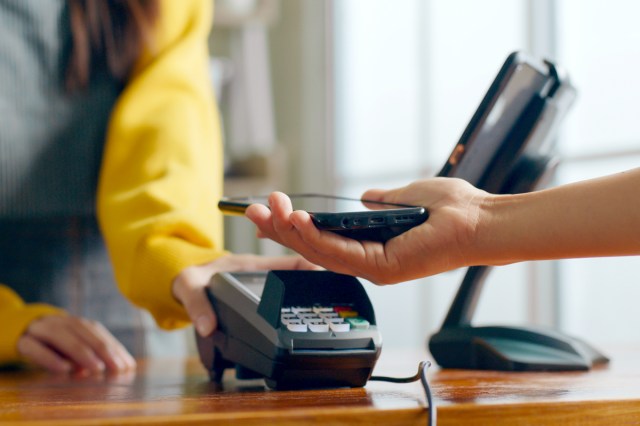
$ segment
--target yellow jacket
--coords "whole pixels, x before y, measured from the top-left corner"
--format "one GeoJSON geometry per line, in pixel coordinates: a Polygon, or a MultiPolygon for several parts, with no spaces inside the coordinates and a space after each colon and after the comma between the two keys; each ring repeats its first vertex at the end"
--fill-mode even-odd
{"type": "MultiPolygon", "coordinates": [[[[154,45],[141,56],[127,85],[112,111],[101,168],[98,189],[98,218],[114,267],[118,285],[127,298],[137,305],[150,311],[162,328],[176,328],[190,323],[186,312],[172,296],[171,285],[174,278],[185,267],[208,262],[224,254],[222,220],[216,205],[222,190],[222,148],[218,119],[209,72],[208,36],[211,24],[213,2],[209,0],[162,0],[154,45]]],[[[48,305],[26,305],[8,288],[0,286],[0,363],[18,360],[16,342],[30,322],[38,316],[62,312],[48,305]]]]}

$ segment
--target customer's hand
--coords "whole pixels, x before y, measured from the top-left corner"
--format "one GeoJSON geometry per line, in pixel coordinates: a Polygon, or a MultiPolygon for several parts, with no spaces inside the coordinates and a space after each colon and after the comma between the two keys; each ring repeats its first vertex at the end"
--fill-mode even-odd
{"type": "Polygon", "coordinates": [[[298,256],[265,257],[265,256],[232,254],[223,256],[207,264],[185,268],[176,278],[173,283],[173,295],[185,308],[197,331],[203,337],[211,334],[217,328],[217,319],[212,307],[205,293],[205,288],[214,274],[220,272],[254,271],[278,269],[296,270],[307,269],[319,269],[319,267],[298,256]]]}
{"type": "Polygon", "coordinates": [[[118,340],[101,324],[87,319],[64,315],[47,315],[32,321],[25,332],[18,341],[17,348],[21,356],[34,363],[52,372],[65,372],[80,371],[84,372],[123,371],[135,368],[136,362],[118,340]]]}
{"type": "Polygon", "coordinates": [[[310,261],[336,272],[359,276],[380,284],[396,283],[434,274],[479,262],[474,256],[477,252],[473,247],[478,224],[483,205],[491,199],[491,195],[475,188],[463,180],[444,178],[435,178],[415,182],[405,187],[393,190],[370,190],[361,197],[368,200],[424,206],[430,213],[426,222],[384,243],[350,239],[328,231],[321,231],[315,227],[308,213],[303,211],[292,211],[291,202],[285,194],[275,192],[269,197],[270,208],[255,203],[247,209],[246,216],[258,226],[258,237],[268,237],[298,252],[310,261]]]}

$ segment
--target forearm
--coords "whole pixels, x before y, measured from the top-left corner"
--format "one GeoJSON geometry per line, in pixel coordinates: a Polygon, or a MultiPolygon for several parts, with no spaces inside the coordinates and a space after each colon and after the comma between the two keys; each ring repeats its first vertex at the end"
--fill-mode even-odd
{"type": "Polygon", "coordinates": [[[118,284],[124,295],[135,304],[150,311],[161,327],[173,328],[188,324],[189,318],[184,309],[172,296],[172,282],[181,271],[190,266],[209,262],[224,254],[222,217],[215,206],[222,193],[222,144],[209,73],[208,36],[211,20],[211,2],[204,0],[180,1],[164,0],[162,4],[162,17],[157,26],[156,55],[143,56],[112,113],[102,164],[98,194],[98,213],[101,227],[110,252],[118,284]]]}
{"type": "Polygon", "coordinates": [[[640,253],[640,168],[623,173],[531,193],[490,197],[483,210],[478,231],[477,259],[472,262],[479,264],[503,264],[526,260],[556,259],[563,258],[632,255],[640,253]]]}

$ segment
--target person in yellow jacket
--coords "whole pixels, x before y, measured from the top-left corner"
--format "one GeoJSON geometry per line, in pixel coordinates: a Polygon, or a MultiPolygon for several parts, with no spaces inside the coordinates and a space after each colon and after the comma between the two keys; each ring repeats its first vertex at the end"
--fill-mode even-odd
{"type": "Polygon", "coordinates": [[[315,267],[300,257],[271,258],[229,254],[223,250],[222,220],[216,206],[222,190],[222,151],[218,121],[208,69],[208,36],[212,20],[212,0],[131,0],[119,2],[73,0],[43,3],[38,0],[0,0],[0,137],[0,284],[0,365],[26,360],[53,371],[127,369],[136,365],[130,354],[144,355],[140,344],[140,319],[115,290],[109,259],[121,293],[130,301],[151,313],[161,328],[172,329],[194,323],[199,334],[208,335],[216,328],[216,318],[203,290],[213,272],[220,271],[315,267]]]}

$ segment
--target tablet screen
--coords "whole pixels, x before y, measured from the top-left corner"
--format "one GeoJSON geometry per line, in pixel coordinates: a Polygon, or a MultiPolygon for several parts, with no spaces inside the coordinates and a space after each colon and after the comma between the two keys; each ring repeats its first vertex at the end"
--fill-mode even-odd
{"type": "Polygon", "coordinates": [[[499,94],[485,114],[478,127],[466,145],[469,150],[462,158],[453,172],[456,177],[462,178],[477,186],[486,169],[486,165],[490,163],[493,157],[525,108],[533,95],[541,91],[548,78],[528,64],[522,64],[517,66],[499,94]]]}
{"type": "MultiPolygon", "coordinates": [[[[546,136],[541,134],[534,135],[536,123],[540,123],[549,103],[558,104],[559,97],[574,97],[573,89],[568,83],[562,82],[563,91],[550,91],[561,83],[549,64],[528,57],[517,52],[510,55],[498,74],[454,149],[439,176],[462,178],[476,186],[493,192],[499,190],[507,177],[510,167],[518,160],[522,151],[532,138],[546,136]]],[[[547,126],[542,133],[551,132],[552,126],[547,126]]],[[[567,108],[570,103],[564,102],[561,107],[567,108]]],[[[533,150],[540,150],[540,146],[534,146],[533,150]]],[[[557,121],[559,116],[552,121],[557,121]]]]}

